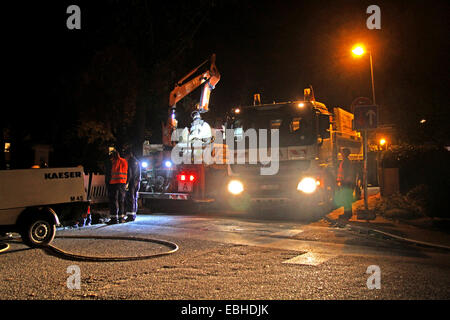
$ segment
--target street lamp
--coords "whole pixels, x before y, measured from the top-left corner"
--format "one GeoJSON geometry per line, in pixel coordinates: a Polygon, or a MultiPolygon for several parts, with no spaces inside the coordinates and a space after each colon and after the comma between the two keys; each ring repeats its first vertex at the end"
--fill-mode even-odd
{"type": "MultiPolygon", "coordinates": [[[[368,133],[366,128],[363,133],[364,143],[364,154],[363,177],[364,199],[364,206],[367,211],[368,209],[368,199],[367,176],[367,156],[368,142],[367,144],[368,137],[368,133]]],[[[372,96],[372,101],[375,106],[376,104],[374,84],[373,67],[372,55],[370,50],[367,52],[369,53],[370,63],[371,76],[372,96]]],[[[357,44],[352,47],[352,52],[355,57],[360,57],[364,55],[366,51],[363,45],[357,44]]]]}
{"type": "Polygon", "coordinates": [[[360,56],[364,54],[365,52],[364,47],[360,45],[355,45],[352,49],[352,53],[356,56],[360,56]]]}

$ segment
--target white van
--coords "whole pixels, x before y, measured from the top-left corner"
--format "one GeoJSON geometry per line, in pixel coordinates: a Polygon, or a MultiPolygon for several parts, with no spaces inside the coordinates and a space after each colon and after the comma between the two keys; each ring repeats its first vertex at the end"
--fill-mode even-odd
{"type": "Polygon", "coordinates": [[[74,217],[89,212],[89,201],[87,201],[84,183],[84,172],[82,167],[74,168],[54,168],[11,170],[0,170],[0,232],[18,232],[26,244],[32,247],[44,246],[52,241],[56,232],[56,228],[60,223],[59,217],[74,217]]]}

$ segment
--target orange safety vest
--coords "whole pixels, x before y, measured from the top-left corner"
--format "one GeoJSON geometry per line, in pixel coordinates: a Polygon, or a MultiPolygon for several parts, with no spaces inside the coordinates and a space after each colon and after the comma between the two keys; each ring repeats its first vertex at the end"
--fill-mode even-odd
{"type": "Polygon", "coordinates": [[[127,176],[128,164],[126,160],[122,158],[117,159],[119,160],[112,160],[111,177],[110,184],[117,184],[121,183],[125,184],[127,181],[127,176]]]}
{"type": "Polygon", "coordinates": [[[341,183],[343,182],[344,178],[343,161],[342,159],[339,165],[337,177],[337,181],[341,183]]]}
{"type": "Polygon", "coordinates": [[[346,171],[344,168],[344,161],[346,160],[342,160],[339,165],[339,166],[337,174],[337,182],[341,184],[345,182],[346,183],[352,183],[353,179],[353,169],[352,164],[349,160],[349,168],[348,166],[346,171]]]}

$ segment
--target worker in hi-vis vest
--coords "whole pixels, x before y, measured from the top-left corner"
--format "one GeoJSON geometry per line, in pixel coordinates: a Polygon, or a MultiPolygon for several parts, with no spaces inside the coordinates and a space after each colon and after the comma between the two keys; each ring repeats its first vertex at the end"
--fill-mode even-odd
{"type": "Polygon", "coordinates": [[[110,153],[110,162],[106,171],[105,180],[108,189],[108,193],[110,213],[110,220],[107,224],[116,224],[125,222],[125,201],[127,180],[128,162],[123,158],[121,158],[118,151],[115,150],[110,153]]]}
{"type": "Polygon", "coordinates": [[[350,219],[353,214],[352,210],[353,196],[353,191],[355,187],[356,173],[353,163],[349,160],[349,156],[351,152],[349,148],[344,148],[341,153],[343,157],[342,161],[339,164],[337,178],[337,182],[339,193],[338,192],[340,205],[344,206],[344,214],[339,217],[341,219],[350,219]]]}

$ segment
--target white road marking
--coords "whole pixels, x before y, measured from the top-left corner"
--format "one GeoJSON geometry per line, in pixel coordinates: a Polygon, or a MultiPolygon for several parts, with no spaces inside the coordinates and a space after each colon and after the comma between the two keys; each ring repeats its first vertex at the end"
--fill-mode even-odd
{"type": "Polygon", "coordinates": [[[288,237],[292,237],[301,233],[305,231],[304,230],[298,229],[292,229],[288,230],[285,230],[277,232],[275,232],[270,234],[271,236],[288,237]]]}
{"type": "Polygon", "coordinates": [[[285,261],[282,263],[291,264],[297,264],[302,265],[317,266],[337,256],[335,255],[322,254],[311,252],[307,252],[309,253],[302,254],[300,255],[285,261]]]}

